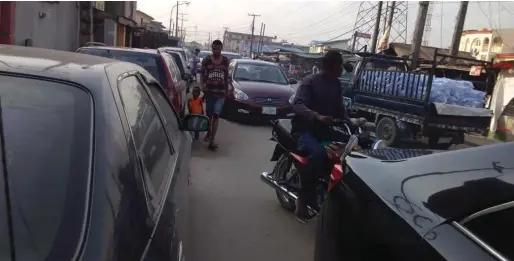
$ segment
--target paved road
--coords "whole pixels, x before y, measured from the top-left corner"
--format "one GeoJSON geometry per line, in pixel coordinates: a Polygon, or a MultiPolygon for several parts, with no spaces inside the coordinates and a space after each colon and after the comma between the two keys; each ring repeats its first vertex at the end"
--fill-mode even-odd
{"type": "Polygon", "coordinates": [[[194,261],[230,261],[235,260],[254,261],[282,261],[286,260],[305,261],[312,259],[315,222],[305,225],[298,224],[293,215],[281,209],[271,188],[260,181],[259,176],[262,171],[270,171],[273,165],[269,160],[275,144],[269,140],[272,130],[266,126],[249,126],[222,120],[218,132],[220,148],[214,153],[205,149],[205,144],[198,142],[194,144],[192,164],[191,216],[193,239],[193,250],[188,259],[194,261]]]}
{"type": "MultiPolygon", "coordinates": [[[[259,174],[263,171],[271,171],[273,164],[268,160],[275,145],[270,140],[271,128],[267,126],[251,126],[230,122],[223,120],[220,125],[218,141],[221,147],[214,153],[207,150],[202,142],[193,143],[191,206],[191,228],[193,235],[193,247],[188,259],[194,261],[230,261],[234,260],[257,261],[281,261],[288,260],[303,261],[312,260],[315,223],[313,219],[307,226],[298,224],[292,215],[281,209],[271,188],[260,181],[259,174]]],[[[472,137],[472,141],[481,145],[489,143],[489,141],[472,137]]],[[[457,146],[461,148],[472,146],[471,143],[457,146]]]]}

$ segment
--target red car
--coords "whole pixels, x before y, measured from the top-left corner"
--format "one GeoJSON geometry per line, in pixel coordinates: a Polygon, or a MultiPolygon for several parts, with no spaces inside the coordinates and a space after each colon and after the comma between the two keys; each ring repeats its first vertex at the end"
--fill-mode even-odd
{"type": "Polygon", "coordinates": [[[78,49],[77,52],[81,53],[109,58],[137,64],[147,70],[161,85],[168,95],[174,107],[179,113],[182,118],[184,116],[187,91],[187,77],[191,76],[186,74],[182,75],[177,65],[172,57],[167,53],[152,49],[123,48],[106,46],[92,46],[90,47],[83,47],[78,49]]]}
{"type": "Polygon", "coordinates": [[[256,60],[249,60],[237,59],[230,62],[229,69],[229,94],[225,103],[223,114],[229,118],[248,119],[252,118],[271,119],[292,117],[292,100],[294,97],[295,89],[290,85],[298,82],[293,79],[289,79],[279,66],[273,63],[256,60]]]}

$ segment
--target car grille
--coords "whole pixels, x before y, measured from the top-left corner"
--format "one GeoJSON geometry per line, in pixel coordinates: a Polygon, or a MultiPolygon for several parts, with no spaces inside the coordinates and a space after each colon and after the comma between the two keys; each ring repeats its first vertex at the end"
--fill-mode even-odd
{"type": "Polygon", "coordinates": [[[256,97],[254,100],[257,104],[265,106],[281,106],[287,104],[287,102],[277,98],[265,97],[256,97]]]}

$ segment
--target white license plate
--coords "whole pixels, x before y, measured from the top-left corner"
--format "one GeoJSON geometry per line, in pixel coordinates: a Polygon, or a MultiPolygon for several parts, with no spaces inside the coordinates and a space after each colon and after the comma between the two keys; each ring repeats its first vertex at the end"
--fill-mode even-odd
{"type": "Polygon", "coordinates": [[[276,108],[274,107],[263,107],[262,110],[262,114],[272,115],[276,115],[276,108]]]}

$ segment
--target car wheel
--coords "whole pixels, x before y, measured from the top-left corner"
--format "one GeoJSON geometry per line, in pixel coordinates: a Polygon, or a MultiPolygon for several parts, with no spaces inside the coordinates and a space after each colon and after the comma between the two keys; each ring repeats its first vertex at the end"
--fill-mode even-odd
{"type": "Polygon", "coordinates": [[[342,190],[338,188],[334,188],[327,195],[317,220],[317,224],[315,242],[314,261],[338,261],[343,260],[347,261],[362,260],[360,256],[362,252],[361,247],[362,247],[360,238],[361,234],[359,230],[358,217],[358,205],[352,200],[355,198],[352,192],[348,189],[342,190]]]}
{"type": "Polygon", "coordinates": [[[391,146],[397,144],[400,136],[398,132],[398,127],[396,123],[396,120],[389,117],[382,117],[378,122],[376,126],[376,134],[377,138],[382,140],[386,142],[387,146],[391,146]]]}

